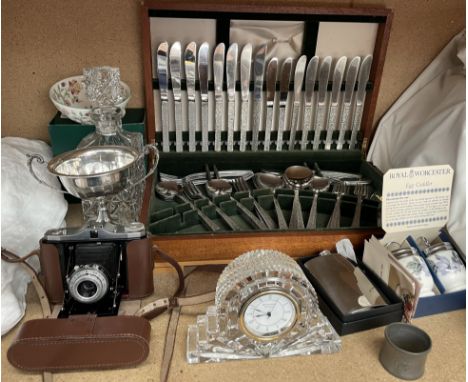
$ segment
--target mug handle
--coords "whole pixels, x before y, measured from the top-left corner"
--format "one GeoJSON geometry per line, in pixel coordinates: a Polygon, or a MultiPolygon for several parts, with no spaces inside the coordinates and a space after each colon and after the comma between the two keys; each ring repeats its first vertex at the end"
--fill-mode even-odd
{"type": "Polygon", "coordinates": [[[72,195],[68,192],[63,190],[57,189],[56,187],[52,186],[40,178],[39,177],[35,172],[34,168],[33,167],[33,161],[37,161],[40,164],[45,164],[45,161],[43,157],[39,154],[26,154],[27,158],[28,158],[27,163],[28,168],[30,173],[36,181],[45,186],[55,191],[60,193],[72,195]]]}
{"type": "Polygon", "coordinates": [[[130,181],[129,180],[130,185],[126,188],[132,188],[145,181],[148,177],[152,175],[156,169],[159,161],[159,152],[156,146],[156,144],[148,144],[144,146],[143,151],[138,157],[135,162],[136,162],[144,158],[144,156],[149,154],[152,151],[154,155],[154,159],[153,164],[145,176],[134,183],[130,181]]]}

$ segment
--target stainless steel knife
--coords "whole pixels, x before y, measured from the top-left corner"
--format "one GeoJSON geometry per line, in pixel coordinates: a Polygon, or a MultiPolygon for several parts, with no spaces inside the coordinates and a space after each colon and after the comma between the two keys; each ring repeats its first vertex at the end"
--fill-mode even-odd
{"type": "Polygon", "coordinates": [[[342,82],[346,66],[347,61],[347,57],[343,56],[344,57],[339,58],[335,65],[333,77],[332,90],[331,98],[329,107],[327,129],[326,137],[325,142],[325,150],[330,150],[331,148],[333,131],[336,129],[338,113],[339,105],[339,101],[341,90],[342,82]]]}
{"type": "Polygon", "coordinates": [[[267,103],[266,116],[265,135],[264,142],[264,151],[269,151],[270,147],[270,141],[271,131],[276,131],[276,124],[277,104],[276,87],[278,67],[278,60],[275,56],[269,62],[267,66],[266,73],[266,99],[267,103]]]}
{"type": "Polygon", "coordinates": [[[168,56],[169,46],[167,42],[163,42],[158,46],[157,53],[157,70],[159,86],[159,90],[161,102],[161,120],[162,142],[162,152],[170,152],[169,129],[169,117],[168,100],[169,102],[168,83],[169,70],[168,63],[168,56]]]}
{"type": "Polygon", "coordinates": [[[241,117],[240,134],[239,149],[242,153],[246,148],[246,133],[250,126],[249,101],[249,91],[251,74],[252,44],[246,44],[243,49],[241,53],[240,62],[240,70],[241,92],[241,117]]]}
{"type": "Polygon", "coordinates": [[[292,73],[293,59],[290,57],[283,62],[281,70],[280,79],[280,96],[279,117],[276,147],[276,151],[281,151],[283,144],[283,132],[289,129],[290,118],[289,117],[289,111],[288,104],[290,99],[289,90],[289,84],[292,73]]]}
{"type": "Polygon", "coordinates": [[[200,90],[201,100],[201,141],[202,151],[205,152],[209,150],[208,129],[208,92],[209,70],[209,45],[206,41],[199,47],[198,58],[198,69],[200,90]]]}
{"type": "Polygon", "coordinates": [[[235,88],[237,76],[238,48],[237,43],[233,43],[229,48],[226,55],[226,75],[227,91],[228,113],[227,122],[228,120],[227,147],[227,151],[232,153],[234,146],[234,133],[235,127],[236,97],[235,88]]]}
{"type": "Polygon", "coordinates": [[[224,72],[225,50],[225,43],[221,43],[216,46],[213,57],[213,72],[214,82],[215,104],[215,130],[214,151],[221,151],[221,133],[224,129],[224,107],[223,90],[224,72]]]}
{"type": "Polygon", "coordinates": [[[259,48],[255,56],[254,63],[254,81],[253,104],[253,112],[252,135],[252,140],[251,147],[252,151],[257,151],[259,142],[259,131],[262,130],[262,121],[263,99],[263,89],[265,66],[265,60],[267,45],[265,44],[259,48]]]}
{"type": "Polygon", "coordinates": [[[349,149],[351,150],[355,149],[357,134],[360,129],[364,104],[366,93],[366,88],[369,77],[372,64],[372,55],[367,55],[363,60],[359,71],[358,82],[358,87],[356,95],[356,103],[353,117],[352,122],[352,126],[351,137],[349,143],[349,149]]]}
{"type": "Polygon", "coordinates": [[[176,152],[183,152],[182,129],[182,105],[181,80],[182,74],[181,51],[181,46],[180,42],[176,41],[172,45],[170,49],[169,56],[169,60],[171,79],[173,96],[174,100],[174,110],[172,110],[174,113],[176,145],[176,152]]]}
{"type": "Polygon", "coordinates": [[[294,150],[296,139],[296,132],[300,129],[301,117],[301,108],[303,97],[302,87],[304,79],[304,75],[306,67],[307,61],[307,56],[303,54],[298,60],[296,64],[294,79],[294,98],[292,120],[290,134],[289,147],[289,151],[294,150]]]}
{"type": "Polygon", "coordinates": [[[347,70],[345,88],[342,107],[340,114],[339,131],[339,135],[337,143],[337,150],[342,150],[345,142],[345,135],[349,123],[349,119],[351,110],[351,104],[360,63],[361,59],[358,55],[351,60],[351,61],[347,70]]]}
{"type": "Polygon", "coordinates": [[[314,56],[309,62],[306,72],[305,79],[304,115],[303,126],[301,141],[301,150],[305,150],[307,148],[308,140],[308,135],[311,128],[312,121],[313,101],[313,97],[319,61],[319,56],[314,56]]]}
{"type": "Polygon", "coordinates": [[[314,134],[313,149],[315,150],[319,149],[320,141],[320,135],[325,123],[326,114],[326,110],[327,90],[330,71],[332,59],[329,55],[323,60],[319,70],[319,85],[317,102],[314,126],[314,134]]]}
{"type": "Polygon", "coordinates": [[[188,147],[190,152],[196,151],[196,104],[196,90],[195,86],[196,80],[196,42],[190,42],[185,49],[184,58],[185,76],[186,80],[188,104],[188,126],[189,138],[188,147]]]}

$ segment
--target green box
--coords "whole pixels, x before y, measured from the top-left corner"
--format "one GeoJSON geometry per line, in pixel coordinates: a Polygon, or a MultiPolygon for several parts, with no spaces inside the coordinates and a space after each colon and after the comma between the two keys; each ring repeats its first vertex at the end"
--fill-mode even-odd
{"type": "MultiPolygon", "coordinates": [[[[53,156],[75,149],[83,138],[94,131],[95,127],[92,125],[82,125],[70,120],[66,118],[62,118],[60,112],[58,112],[49,124],[48,129],[53,156]]],[[[126,109],[126,113],[123,119],[123,129],[124,129],[130,132],[137,132],[142,133],[146,144],[145,123],[145,110],[141,108],[126,109]]]]}

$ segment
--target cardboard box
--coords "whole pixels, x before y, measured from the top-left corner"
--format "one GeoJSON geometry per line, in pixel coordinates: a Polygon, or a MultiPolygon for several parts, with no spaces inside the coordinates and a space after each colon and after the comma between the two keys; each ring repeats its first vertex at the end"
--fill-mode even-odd
{"type": "Polygon", "coordinates": [[[320,309],[327,317],[339,335],[345,335],[374,328],[401,321],[403,314],[403,303],[399,297],[373,272],[369,269],[361,262],[357,263],[359,267],[372,283],[382,294],[388,300],[388,305],[371,309],[367,311],[343,316],[333,302],[327,295],[304,265],[309,260],[313,258],[314,256],[299,259],[298,262],[317,293],[320,309]]]}
{"type": "MultiPolygon", "coordinates": [[[[56,116],[50,121],[48,129],[53,155],[55,156],[67,151],[74,150],[83,138],[94,131],[95,127],[91,125],[82,125],[70,120],[66,118],[62,118],[61,113],[57,112],[56,116]]],[[[140,108],[134,109],[127,109],[122,122],[123,129],[132,132],[140,132],[146,141],[145,124],[145,110],[140,108]]]]}

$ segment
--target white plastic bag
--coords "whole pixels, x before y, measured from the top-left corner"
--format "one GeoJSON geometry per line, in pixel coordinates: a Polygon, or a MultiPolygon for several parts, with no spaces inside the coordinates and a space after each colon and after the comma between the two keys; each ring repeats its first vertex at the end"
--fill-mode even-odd
{"type": "Polygon", "coordinates": [[[391,168],[445,164],[449,164],[455,170],[449,221],[446,228],[464,252],[466,245],[466,97],[465,54],[466,50],[465,31],[455,36],[452,40],[395,103],[380,121],[367,158],[384,172],[391,168]]]}
{"type": "MultiPolygon", "coordinates": [[[[13,137],[8,137],[1,140],[1,174],[2,178],[1,197],[2,208],[1,213],[2,247],[20,256],[24,256],[39,247],[39,242],[46,230],[59,227],[63,224],[68,206],[62,194],[38,183],[29,172],[27,165],[27,158],[26,154],[37,153],[42,155],[47,163],[53,155],[50,148],[45,142],[13,137]]],[[[1,282],[2,302],[2,336],[18,323],[23,316],[26,308],[25,299],[27,285],[30,279],[26,272],[22,270],[20,265],[7,263],[2,261],[2,278],[1,282]]],[[[57,178],[49,174],[45,165],[40,165],[36,163],[34,167],[38,176],[49,184],[61,189],[57,178]]],[[[35,258],[31,264],[38,270],[38,262],[35,258]]]]}

